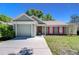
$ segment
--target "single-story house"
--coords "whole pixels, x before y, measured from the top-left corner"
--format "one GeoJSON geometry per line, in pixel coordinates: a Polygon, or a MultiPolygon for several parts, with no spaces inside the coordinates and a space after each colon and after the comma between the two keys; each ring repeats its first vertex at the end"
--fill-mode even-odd
{"type": "Polygon", "coordinates": [[[20,37],[18,36],[22,37],[29,36],[33,37],[37,35],[60,35],[63,34],[61,35],[68,34],[77,34],[77,30],[78,32],[77,28],[78,28],[76,24],[67,24],[62,22],[56,21],[44,21],[34,16],[29,16],[26,14],[23,14],[19,15],[13,22],[12,21],[13,25],[16,35],[16,36],[20,37]]]}

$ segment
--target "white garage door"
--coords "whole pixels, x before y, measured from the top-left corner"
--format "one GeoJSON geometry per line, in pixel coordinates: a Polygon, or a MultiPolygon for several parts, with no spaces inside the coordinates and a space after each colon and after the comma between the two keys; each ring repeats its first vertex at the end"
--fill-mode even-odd
{"type": "Polygon", "coordinates": [[[31,36],[31,25],[29,24],[18,24],[17,27],[17,36],[23,37],[27,36],[31,36]]]}

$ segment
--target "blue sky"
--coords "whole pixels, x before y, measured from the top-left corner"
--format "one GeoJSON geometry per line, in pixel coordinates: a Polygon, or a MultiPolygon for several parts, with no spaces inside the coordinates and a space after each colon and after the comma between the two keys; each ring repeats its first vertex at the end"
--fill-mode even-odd
{"type": "Polygon", "coordinates": [[[50,3],[52,4],[48,3],[38,3],[40,4],[36,3],[0,3],[0,14],[4,14],[9,16],[13,18],[14,18],[21,14],[22,13],[26,12],[28,9],[32,9],[32,8],[36,9],[41,10],[45,13],[44,14],[50,13],[56,20],[64,22],[68,22],[70,20],[70,16],[75,14],[79,15],[79,4],[74,4],[76,3],[72,4],[65,3],[61,4],[63,3],[50,3]]]}

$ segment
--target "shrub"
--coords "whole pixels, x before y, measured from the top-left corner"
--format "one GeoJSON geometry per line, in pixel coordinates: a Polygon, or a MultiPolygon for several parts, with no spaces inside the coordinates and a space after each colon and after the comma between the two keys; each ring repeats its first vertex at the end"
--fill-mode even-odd
{"type": "Polygon", "coordinates": [[[1,35],[0,40],[7,40],[11,39],[15,37],[15,33],[12,26],[3,24],[0,24],[0,37],[1,35]]]}

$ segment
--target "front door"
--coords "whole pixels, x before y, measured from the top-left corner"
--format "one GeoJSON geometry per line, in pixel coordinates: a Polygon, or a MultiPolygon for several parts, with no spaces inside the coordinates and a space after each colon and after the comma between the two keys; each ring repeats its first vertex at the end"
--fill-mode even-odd
{"type": "Polygon", "coordinates": [[[42,26],[38,26],[37,29],[37,35],[42,35],[42,26]]]}

